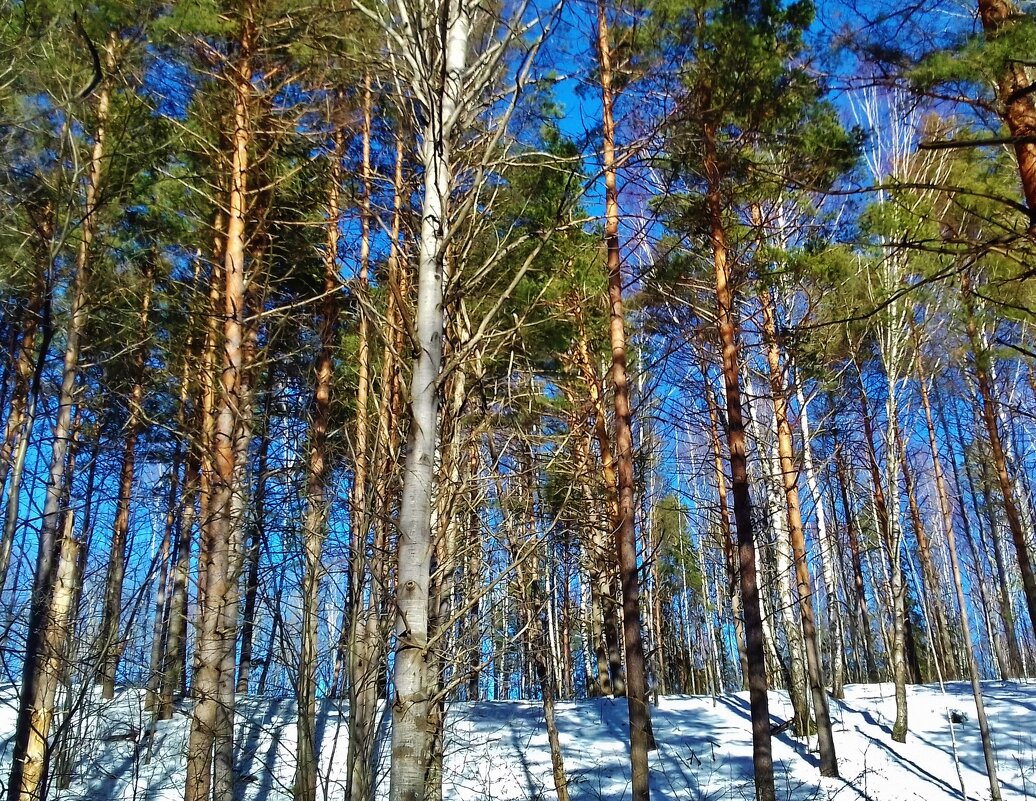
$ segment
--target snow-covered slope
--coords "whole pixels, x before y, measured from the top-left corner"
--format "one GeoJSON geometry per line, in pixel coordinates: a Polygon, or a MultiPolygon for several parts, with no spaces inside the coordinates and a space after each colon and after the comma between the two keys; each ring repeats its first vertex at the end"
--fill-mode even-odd
{"type": "MultiPolygon", "coordinates": [[[[783,733],[774,739],[779,799],[875,799],[879,801],[938,801],[962,798],[954,756],[953,737],[968,798],[989,798],[973,704],[967,684],[947,684],[945,695],[938,687],[913,687],[909,694],[910,732],[906,745],[893,743],[888,734],[894,711],[891,684],[850,686],[843,702],[831,702],[842,780],[819,779],[816,756],[807,744],[783,733]],[[967,719],[951,728],[947,712],[962,711],[967,719]]],[[[78,765],[70,787],[53,795],[65,799],[163,801],[182,798],[187,719],[183,714],[159,725],[154,741],[147,737],[142,694],[128,689],[110,703],[86,698],[76,755],[78,765]]],[[[652,713],[658,748],[651,758],[654,799],[750,799],[753,794],[747,696],[739,694],[715,698],[679,696],[663,697],[652,713]]],[[[554,798],[547,741],[540,705],[531,701],[455,704],[450,708],[444,796],[445,801],[496,801],[554,798]]],[[[558,722],[573,801],[629,798],[625,701],[593,700],[558,704],[558,722]]],[[[294,705],[290,702],[240,698],[239,702],[239,767],[243,801],[278,801],[290,798],[293,771],[294,705]]],[[[1004,799],[1036,798],[1036,684],[987,683],[987,708],[997,748],[1004,799]]],[[[343,706],[327,702],[320,711],[323,775],[331,801],[344,795],[347,717],[343,706]]],[[[14,719],[13,690],[3,693],[0,726],[8,759],[14,719]]],[[[791,714],[785,696],[774,692],[770,705],[776,723],[791,714]]],[[[382,731],[383,768],[387,759],[382,731]]]]}

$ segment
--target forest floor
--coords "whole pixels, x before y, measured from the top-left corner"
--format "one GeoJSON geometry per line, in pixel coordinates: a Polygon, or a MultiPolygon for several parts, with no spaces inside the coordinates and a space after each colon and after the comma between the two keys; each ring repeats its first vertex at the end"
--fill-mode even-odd
{"type": "MultiPolygon", "coordinates": [[[[808,744],[784,732],[773,739],[778,800],[829,799],[891,801],[939,801],[962,798],[954,756],[954,740],[968,799],[990,798],[969,684],[952,682],[945,687],[920,686],[909,689],[910,732],[906,744],[892,743],[889,733],[895,710],[891,684],[849,686],[844,700],[831,702],[842,779],[820,779],[814,737],[808,744]],[[967,717],[951,729],[950,711],[967,717]]],[[[183,712],[158,726],[154,739],[147,737],[142,692],[128,689],[109,702],[88,697],[72,733],[76,763],[70,787],[51,793],[52,798],[98,801],[172,801],[183,798],[184,760],[188,718],[183,712]]],[[[528,801],[554,798],[549,749],[540,705],[535,702],[485,702],[450,706],[443,801],[528,801]]],[[[658,749],[651,756],[653,799],[752,799],[751,748],[747,695],[662,697],[652,711],[658,749]]],[[[558,703],[557,716],[572,801],[616,801],[630,797],[625,700],[594,700],[558,703]]],[[[278,801],[290,798],[293,773],[294,709],[293,702],[239,697],[238,705],[239,775],[242,801],[278,801]]],[[[1036,683],[986,682],[984,689],[996,746],[1004,800],[1036,798],[1036,683]]],[[[324,798],[333,801],[343,798],[347,744],[347,716],[344,706],[326,701],[320,712],[324,798]]],[[[6,779],[14,720],[14,690],[0,692],[0,737],[5,749],[0,779],[6,779]]],[[[776,725],[791,713],[785,695],[772,693],[770,710],[776,725]]],[[[387,738],[383,730],[379,752],[387,768],[387,738]]]]}

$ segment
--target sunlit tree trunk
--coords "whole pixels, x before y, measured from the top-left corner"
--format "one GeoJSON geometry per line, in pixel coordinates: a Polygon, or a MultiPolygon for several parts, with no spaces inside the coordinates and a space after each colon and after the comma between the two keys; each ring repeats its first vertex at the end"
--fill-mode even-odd
{"type": "Polygon", "coordinates": [[[839,699],[844,697],[845,670],[845,638],[836,566],[840,558],[836,540],[828,528],[823,495],[820,490],[813,459],[807,402],[801,383],[796,380],[796,394],[799,407],[799,420],[803,443],[803,465],[808,489],[813,500],[820,551],[822,575],[827,594],[828,623],[830,628],[832,688],[831,695],[839,699]]]}
{"type": "MultiPolygon", "coordinates": [[[[57,663],[63,657],[67,640],[67,617],[74,585],[78,546],[71,532],[72,517],[63,507],[72,476],[65,470],[72,436],[72,415],[80,366],[81,340],[88,321],[87,301],[92,263],[92,247],[97,229],[97,215],[102,196],[102,182],[106,153],[106,134],[111,96],[106,82],[101,88],[97,104],[97,125],[86,175],[86,193],[73,279],[69,294],[71,306],[68,321],[49,472],[39,536],[36,569],[33,581],[10,777],[7,786],[8,801],[41,801],[45,798],[49,735],[58,675],[57,663]]],[[[106,49],[106,67],[113,66],[113,42],[106,49]]]]}
{"type": "Polygon", "coordinates": [[[716,146],[717,131],[714,122],[705,121],[703,127],[705,154],[704,165],[707,184],[706,201],[710,242],[714,263],[719,332],[726,399],[727,437],[731,470],[734,517],[738,540],[740,572],[740,587],[745,623],[750,711],[752,725],[754,777],[757,801],[775,801],[775,793],[762,621],[756,565],[754,526],[747,468],[747,452],[739,371],[740,365],[737,336],[738,320],[723,214],[721,190],[721,171],[716,146]]]}
{"type": "Polygon", "coordinates": [[[234,784],[232,766],[225,764],[225,743],[228,735],[232,746],[234,676],[226,674],[237,652],[236,610],[237,599],[234,546],[240,500],[234,497],[240,492],[241,416],[246,405],[244,371],[247,300],[245,265],[247,242],[249,148],[251,139],[252,61],[256,35],[253,7],[243,8],[242,33],[232,78],[234,101],[230,172],[222,276],[222,376],[212,441],[211,475],[201,523],[203,530],[199,572],[204,574],[204,592],[201,600],[196,669],[193,685],[195,700],[187,749],[185,801],[207,801],[212,793],[217,801],[225,801],[234,784]],[[217,750],[223,755],[215,760],[217,750]]]}
{"type": "MultiPolygon", "coordinates": [[[[419,155],[424,171],[417,263],[417,300],[413,367],[410,391],[410,428],[399,515],[398,559],[395,604],[397,614],[390,780],[390,801],[422,801],[439,791],[426,785],[439,725],[433,718],[432,698],[437,682],[428,648],[432,534],[432,506],[436,452],[439,442],[439,388],[444,330],[443,290],[445,245],[444,234],[449,218],[449,198],[453,176],[453,133],[463,89],[462,82],[467,63],[472,10],[459,0],[449,0],[436,11],[436,42],[441,34],[445,44],[436,69],[441,84],[426,101],[435,104],[421,133],[419,155]]],[[[413,54],[425,54],[432,43],[424,39],[431,33],[416,30],[409,17],[405,27],[413,54]]]]}
{"type": "MultiPolygon", "coordinates": [[[[1026,65],[1016,60],[1010,60],[997,78],[998,98],[1000,105],[999,114],[1016,140],[1013,145],[1018,166],[1023,193],[1030,213],[1030,227],[1036,227],[1036,100],[1031,90],[1032,81],[1026,65]]],[[[986,39],[993,42],[1026,16],[1011,0],[978,0],[979,14],[986,39]]]]}
{"type": "Polygon", "coordinates": [[[619,214],[613,109],[614,104],[611,45],[608,28],[605,0],[597,0],[597,40],[602,94],[603,156],[606,193],[605,242],[607,250],[608,288],[610,311],[611,374],[615,417],[615,453],[617,480],[618,517],[615,532],[621,586],[623,633],[626,663],[626,693],[628,706],[632,779],[631,792],[634,801],[646,801],[650,796],[648,752],[653,745],[650,729],[650,713],[647,704],[647,681],[642,632],[635,524],[634,477],[630,393],[627,371],[626,339],[622,293],[623,287],[619,235],[619,214]]]}
{"type": "Polygon", "coordinates": [[[812,584],[808,569],[805,536],[802,519],[798,486],[799,471],[795,461],[793,437],[790,421],[786,386],[781,361],[774,310],[768,294],[764,289],[760,297],[763,314],[763,331],[767,341],[767,358],[777,431],[777,441],[781,478],[785,495],[789,536],[793,553],[804,648],[806,655],[807,669],[819,742],[821,776],[838,776],[838,767],[822,665],[817,640],[814,616],[812,584]]]}

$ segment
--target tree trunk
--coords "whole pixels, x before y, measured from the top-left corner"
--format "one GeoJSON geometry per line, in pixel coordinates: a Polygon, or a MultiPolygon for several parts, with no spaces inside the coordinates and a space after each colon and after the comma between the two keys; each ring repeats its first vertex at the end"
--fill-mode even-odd
{"type": "Polygon", "coordinates": [[[808,406],[801,384],[796,381],[796,393],[799,406],[799,420],[803,443],[803,464],[808,489],[813,500],[820,548],[822,571],[827,598],[831,645],[832,696],[838,699],[844,698],[845,668],[845,638],[841,607],[838,591],[838,581],[835,567],[839,559],[838,547],[834,537],[828,529],[823,497],[817,480],[812,453],[811,435],[808,418],[808,406]]]}
{"type": "MultiPolygon", "coordinates": [[[[14,386],[11,395],[0,453],[0,490],[4,489],[13,467],[15,471],[10,490],[12,496],[16,497],[20,489],[21,471],[18,467],[19,457],[24,461],[22,442],[30,437],[35,404],[30,402],[31,391],[36,364],[36,335],[43,318],[46,291],[44,273],[48,263],[40,263],[31,285],[21,328],[15,367],[14,386]]],[[[4,588],[8,574],[15,532],[15,525],[5,525],[0,540],[0,592],[4,588]]],[[[48,214],[44,223],[46,229],[39,231],[39,239],[45,240],[46,260],[50,259],[50,240],[53,235],[53,223],[48,214]]]]}
{"type": "Polygon", "coordinates": [[[709,437],[711,442],[716,482],[720,529],[722,540],[727,581],[727,593],[730,599],[736,645],[738,652],[742,678],[742,687],[748,689],[748,664],[745,640],[744,620],[740,607],[740,595],[737,589],[739,568],[737,551],[732,530],[727,494],[726,475],[723,464],[723,456],[720,439],[720,422],[717,401],[712,389],[703,348],[702,355],[702,373],[705,379],[704,395],[710,419],[709,437]]]}
{"type": "Polygon", "coordinates": [[[941,521],[948,545],[963,642],[980,731],[986,770],[991,792],[991,801],[1001,800],[995,755],[984,705],[980,674],[975,656],[966,599],[956,545],[955,529],[946,480],[942,469],[939,444],[932,415],[919,339],[915,328],[914,337],[919,388],[929,441],[941,521]]]}
{"type": "Polygon", "coordinates": [[[248,517],[248,541],[244,556],[246,565],[244,606],[241,621],[240,651],[237,672],[236,692],[248,694],[253,666],[255,646],[254,639],[259,586],[259,575],[262,547],[265,540],[266,496],[269,473],[269,451],[271,443],[269,428],[273,391],[268,385],[265,396],[256,469],[256,487],[248,517]]]}
{"type": "Polygon", "coordinates": [[[935,641],[934,647],[938,660],[941,676],[945,678],[956,678],[956,673],[952,645],[945,613],[943,607],[943,600],[931,555],[929,544],[918,499],[904,439],[901,432],[897,431],[897,445],[910,513],[921,562],[925,593],[931,601],[934,621],[934,631],[932,635],[935,641]]]}
{"type": "Polygon", "coordinates": [[[169,619],[162,670],[162,681],[157,720],[168,720],[172,718],[175,699],[185,692],[188,590],[195,511],[195,498],[199,484],[199,465],[198,456],[194,448],[189,448],[185,460],[181,509],[171,581],[169,604],[169,619]]]}
{"type": "Polygon", "coordinates": [[[141,340],[136,349],[133,362],[134,380],[128,400],[128,409],[115,517],[112,531],[111,554],[108,564],[103,611],[99,633],[100,645],[100,657],[95,683],[100,685],[103,699],[114,698],[116,673],[123,646],[120,640],[120,622],[129,533],[130,512],[136,457],[136,446],[142,424],[142,406],[148,346],[148,330],[154,266],[152,262],[145,273],[144,295],[138,324],[141,340]]]}
{"type": "Polygon", "coordinates": [[[526,543],[535,543],[538,537],[535,512],[535,479],[532,448],[525,455],[525,525],[527,529],[521,538],[511,538],[510,548],[521,590],[523,605],[527,618],[522,624],[528,633],[528,640],[543,708],[552,765],[552,774],[558,801],[569,801],[568,784],[555,716],[556,675],[553,671],[549,658],[550,646],[545,622],[547,599],[543,592],[543,580],[535,551],[531,554],[526,553],[526,543]]]}
{"type": "MultiPolygon", "coordinates": [[[[965,270],[961,275],[961,288],[965,314],[965,327],[972,353],[974,371],[979,393],[983,417],[989,439],[989,445],[1003,500],[1005,514],[1014,544],[1031,625],[1036,631],[1036,580],[1026,542],[1026,536],[1009,471],[997,423],[996,403],[989,376],[990,355],[980,342],[975,319],[972,292],[969,276],[965,270]]],[[[1036,170],[1036,160],[1032,166],[1036,170]]],[[[1036,181],[1036,172],[1032,175],[1036,181]]]]}
{"type": "MultiPolygon", "coordinates": [[[[471,19],[469,8],[458,0],[451,0],[442,7],[440,24],[446,43],[440,58],[442,90],[427,100],[436,106],[424,127],[418,152],[425,171],[418,252],[418,286],[415,351],[410,394],[410,429],[399,517],[398,562],[395,599],[397,640],[394,664],[395,697],[392,702],[392,753],[390,775],[390,801],[422,801],[439,790],[427,787],[426,776],[432,764],[438,721],[434,720],[431,700],[438,677],[430,670],[434,661],[428,651],[431,562],[432,493],[436,475],[435,460],[438,443],[439,376],[441,371],[444,327],[443,295],[445,232],[453,170],[453,128],[462,90],[461,82],[467,63],[471,19]]],[[[423,53],[429,44],[422,39],[411,42],[414,52],[423,53]]]]}
{"type": "MultiPolygon", "coordinates": [[[[1002,620],[1008,657],[1008,668],[1004,673],[1004,678],[1010,677],[1019,678],[1023,676],[1022,655],[1016,631],[1016,618],[1000,528],[1000,522],[997,518],[992,501],[993,495],[993,485],[989,463],[984,457],[981,461],[981,482],[986,501],[984,508],[988,524],[988,539],[984,538],[986,547],[993,552],[993,562],[996,572],[1000,616],[1002,620]]],[[[970,460],[965,460],[965,467],[968,474],[969,485],[974,489],[974,482],[970,460]]],[[[972,496],[977,505],[977,495],[972,488],[972,496]]]]}
{"type": "Polygon", "coordinates": [[[856,518],[851,502],[848,489],[849,475],[843,456],[842,445],[836,434],[834,445],[834,456],[835,470],[841,501],[845,516],[845,525],[850,551],[850,557],[854,582],[856,604],[862,631],[863,647],[867,673],[867,680],[872,683],[880,681],[877,663],[874,655],[873,632],[867,602],[860,547],[856,524],[856,518]]]}
{"type": "Polygon", "coordinates": [[[722,351],[722,366],[726,397],[727,437],[731,470],[734,513],[740,560],[740,586],[745,623],[753,749],[754,776],[757,801],[775,801],[775,793],[765,660],[763,646],[763,630],[756,565],[755,542],[747,467],[747,451],[742,406],[737,335],[738,323],[723,215],[721,192],[721,170],[716,149],[716,128],[714,123],[706,120],[703,127],[705,149],[706,203],[715,271],[719,334],[722,351]]]}
{"type": "MultiPolygon", "coordinates": [[[[626,682],[622,661],[621,623],[616,597],[616,549],[610,546],[602,526],[594,525],[592,580],[597,602],[602,609],[604,642],[607,660],[608,680],[600,682],[603,693],[620,697],[626,694],[626,682]]],[[[600,453],[601,467],[607,498],[606,524],[614,532],[618,530],[620,521],[618,494],[618,479],[601,384],[590,353],[582,313],[577,310],[579,334],[576,344],[576,358],[587,386],[594,418],[594,433],[600,453]]]]}
{"type": "MultiPolygon", "coordinates": [[[[905,742],[908,729],[906,690],[909,667],[907,662],[908,634],[907,610],[905,604],[906,590],[900,557],[901,538],[898,520],[899,510],[898,503],[889,504],[886,499],[874,443],[872,421],[863,376],[857,364],[857,375],[865,446],[872,483],[874,508],[878,529],[882,538],[890,569],[890,591],[892,608],[893,630],[890,657],[896,700],[896,717],[891,734],[893,741],[905,742]]],[[[888,399],[887,444],[889,449],[894,448],[898,430],[894,397],[890,394],[888,399]]],[[[891,465],[888,469],[890,479],[889,489],[895,499],[898,495],[898,483],[895,479],[895,470],[891,465]]],[[[894,463],[896,458],[890,453],[889,462],[894,463]]]]}
{"type": "Polygon", "coordinates": [[[588,621],[588,642],[593,652],[596,671],[595,681],[588,688],[588,694],[603,696],[610,695],[612,690],[608,656],[609,650],[604,625],[606,619],[602,595],[607,595],[610,588],[603,565],[608,563],[607,556],[602,543],[596,514],[597,502],[590,479],[592,473],[591,462],[590,433],[578,431],[575,435],[575,463],[574,478],[579,483],[582,494],[581,501],[587,512],[583,517],[583,547],[588,559],[588,586],[590,598],[588,621]]]}
{"type": "MultiPolygon", "coordinates": [[[[318,642],[319,582],[321,567],[321,554],[327,526],[326,482],[327,478],[327,434],[329,425],[333,369],[333,349],[337,318],[338,254],[341,180],[341,165],[344,148],[344,134],[336,129],[330,163],[328,198],[327,238],[324,255],[324,296],[319,313],[320,348],[314,367],[314,397],[307,468],[304,543],[305,568],[302,591],[302,635],[297,686],[297,736],[296,771],[293,795],[296,801],[317,801],[317,744],[315,738],[316,710],[316,675],[318,642]]],[[[365,540],[354,532],[353,560],[357,559],[355,542],[365,540]]],[[[357,466],[356,485],[364,481],[361,468],[357,466]]],[[[354,508],[354,521],[361,519],[354,508]]]]}
{"type": "Polygon", "coordinates": [[[608,286],[610,314],[611,373],[615,414],[618,518],[615,530],[622,598],[623,639],[626,659],[626,691],[629,718],[633,801],[646,801],[650,796],[648,752],[653,746],[649,709],[647,703],[647,681],[641,622],[640,595],[635,526],[634,477],[630,393],[627,371],[626,340],[622,292],[623,284],[620,253],[618,192],[615,159],[615,125],[613,117],[612,58],[606,11],[605,0],[597,0],[597,39],[602,94],[603,156],[606,193],[605,241],[607,250],[608,286]]]}
{"type": "Polygon", "coordinates": [[[213,458],[203,528],[200,572],[204,572],[204,596],[200,605],[200,627],[197,644],[197,664],[193,687],[195,701],[187,750],[185,801],[208,801],[211,792],[219,801],[233,786],[232,766],[225,764],[225,747],[216,738],[232,743],[234,675],[227,675],[228,664],[233,665],[237,642],[236,615],[237,600],[234,547],[241,479],[239,468],[242,443],[241,418],[245,405],[244,361],[247,302],[245,271],[247,232],[252,59],[255,37],[254,8],[245,7],[239,53],[233,76],[234,105],[231,168],[223,262],[222,388],[212,441],[213,458]],[[224,755],[215,765],[214,750],[224,755]]]}
{"type": "MultiPolygon", "coordinates": [[[[86,195],[73,281],[69,294],[71,301],[50,464],[39,539],[36,570],[33,583],[11,769],[7,790],[9,801],[43,801],[46,792],[47,746],[57,679],[57,663],[63,655],[66,643],[66,626],[63,622],[74,583],[77,546],[68,527],[62,537],[61,523],[64,517],[67,526],[71,524],[71,515],[66,516],[62,506],[71,477],[66,470],[66,461],[72,436],[71,424],[79,366],[81,339],[87,323],[87,297],[91,271],[91,248],[97,227],[97,213],[100,203],[110,96],[109,88],[105,83],[98,94],[97,125],[87,174],[86,195]]],[[[113,46],[110,42],[106,50],[106,66],[111,67],[114,59],[113,46]]],[[[30,431],[26,430],[23,442],[28,441],[30,431]]]]}
{"type": "MultiPolygon", "coordinates": [[[[997,80],[998,98],[1001,105],[999,114],[1016,140],[1014,147],[1023,192],[1030,215],[1030,228],[1036,227],[1036,125],[1036,102],[1031,91],[1031,81],[1025,65],[1016,60],[1008,62],[997,80]]],[[[1009,0],[978,0],[979,13],[986,39],[992,42],[1026,16],[1009,0]]]]}
{"type": "MultiPolygon", "coordinates": [[[[158,720],[155,714],[159,710],[162,679],[162,664],[164,659],[169,621],[169,607],[170,591],[175,573],[174,554],[176,543],[177,505],[180,501],[180,469],[183,457],[181,440],[177,438],[169,471],[169,489],[166,504],[165,522],[158,557],[160,568],[154,606],[155,610],[152,628],[152,639],[145,704],[145,710],[152,713],[151,725],[158,720]]],[[[186,380],[181,383],[181,401],[180,422],[183,422],[182,406],[186,395],[186,380]]],[[[184,431],[181,424],[179,431],[184,431]]]]}
{"type": "MultiPolygon", "coordinates": [[[[362,295],[359,314],[358,349],[358,379],[354,445],[356,456],[351,502],[352,537],[350,594],[349,598],[350,632],[347,656],[348,664],[350,713],[347,794],[352,801],[368,801],[373,791],[373,758],[376,732],[378,678],[382,659],[379,625],[381,588],[378,573],[368,562],[368,533],[371,526],[373,501],[368,499],[368,463],[369,325],[363,302],[368,289],[368,269],[371,229],[371,131],[373,107],[370,76],[364,78],[361,181],[363,189],[360,218],[361,226],[359,290],[362,295]],[[365,589],[367,574],[371,577],[369,592],[365,589]]],[[[388,413],[388,394],[383,391],[382,404],[383,415],[388,413]]],[[[372,553],[374,561],[382,558],[375,547],[372,553]]],[[[382,434],[379,427],[376,445],[380,446],[382,434]]],[[[397,157],[397,177],[401,167],[397,157]]],[[[382,479],[377,476],[370,476],[376,482],[382,479]]],[[[391,372],[382,376],[390,379],[391,372]]]]}
{"type": "Polygon", "coordinates": [[[786,502],[788,529],[794,558],[801,623],[808,673],[819,743],[821,776],[838,777],[838,767],[822,665],[817,642],[812,595],[812,584],[808,569],[805,536],[802,520],[798,487],[798,468],[795,462],[793,436],[790,423],[786,388],[780,357],[774,310],[768,294],[764,289],[760,297],[763,314],[763,330],[767,343],[767,357],[777,430],[777,440],[781,476],[786,502]]]}

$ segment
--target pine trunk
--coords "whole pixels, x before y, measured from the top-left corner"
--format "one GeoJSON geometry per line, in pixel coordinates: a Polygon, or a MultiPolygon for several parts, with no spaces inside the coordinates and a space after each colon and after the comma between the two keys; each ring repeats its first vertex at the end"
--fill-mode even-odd
{"type": "Polygon", "coordinates": [[[745,623],[750,709],[752,727],[754,776],[757,801],[775,801],[775,792],[762,621],[756,563],[754,527],[747,467],[747,451],[740,382],[740,362],[737,337],[738,323],[720,192],[721,173],[716,146],[716,129],[713,123],[706,121],[703,126],[705,150],[705,172],[707,183],[706,203],[715,271],[719,334],[722,351],[722,368],[726,398],[727,437],[731,470],[733,505],[740,561],[740,587],[745,623]]]}
{"type": "Polygon", "coordinates": [[[790,422],[786,387],[781,363],[774,310],[768,294],[764,291],[761,296],[764,323],[763,329],[767,342],[767,357],[777,430],[777,440],[781,477],[785,494],[788,528],[794,558],[798,600],[809,682],[818,734],[821,776],[838,777],[838,768],[823,670],[818,647],[814,615],[812,583],[808,568],[805,537],[802,519],[798,486],[799,471],[795,461],[793,436],[790,422]]]}
{"type": "MultiPolygon", "coordinates": [[[[71,301],[48,478],[39,538],[36,568],[33,583],[10,776],[7,787],[8,801],[41,801],[45,798],[48,746],[59,660],[64,656],[68,623],[63,622],[74,583],[77,545],[71,534],[71,517],[63,509],[71,478],[65,467],[73,432],[71,426],[79,367],[81,340],[87,324],[87,299],[91,270],[92,246],[97,227],[97,213],[100,202],[110,98],[109,89],[105,84],[98,95],[97,124],[87,175],[85,204],[73,280],[69,294],[71,301]]],[[[113,66],[113,46],[109,43],[106,54],[106,66],[113,66]]],[[[28,442],[28,428],[22,442],[28,442]]]]}
{"type": "Polygon", "coordinates": [[[619,214],[617,176],[615,161],[615,125],[613,117],[612,56],[606,12],[605,0],[597,0],[597,38],[602,96],[603,140],[603,158],[606,194],[605,242],[607,251],[608,289],[610,312],[611,376],[613,388],[615,431],[616,484],[618,516],[615,532],[621,589],[623,633],[626,662],[626,695],[628,704],[633,801],[646,801],[650,796],[648,752],[653,746],[647,695],[647,678],[642,633],[635,521],[634,477],[630,390],[627,371],[627,351],[622,291],[623,287],[619,235],[619,214]]]}
{"type": "Polygon", "coordinates": [[[152,264],[145,274],[144,296],[138,324],[141,338],[134,357],[134,380],[128,400],[128,417],[126,424],[115,519],[112,530],[111,551],[105,585],[105,596],[100,631],[100,657],[96,680],[105,699],[114,698],[116,673],[123,645],[120,640],[120,622],[129,533],[130,514],[136,457],[136,446],[142,425],[142,406],[148,345],[147,336],[152,291],[153,269],[152,264]]]}
{"type": "Polygon", "coordinates": [[[234,110],[229,191],[223,261],[222,377],[212,439],[212,459],[202,470],[208,491],[203,499],[202,536],[199,573],[204,576],[193,690],[195,701],[187,750],[185,801],[208,801],[210,794],[218,801],[234,789],[233,766],[227,764],[226,744],[233,746],[234,690],[233,666],[237,641],[237,596],[234,547],[241,499],[240,470],[242,443],[241,419],[246,405],[244,371],[247,300],[245,269],[247,234],[252,57],[255,39],[254,9],[246,6],[238,59],[233,72],[234,110]]]}
{"type": "MultiPolygon", "coordinates": [[[[966,271],[961,273],[961,287],[965,313],[965,327],[972,353],[974,374],[978,387],[981,410],[989,440],[989,446],[1001,493],[1006,518],[1014,544],[1031,626],[1036,630],[1036,578],[1028,551],[1024,529],[997,422],[996,402],[991,384],[989,370],[990,356],[979,340],[969,276],[966,271]]],[[[1032,177],[1036,182],[1036,171],[1032,177]]],[[[1036,160],[1032,166],[1036,170],[1036,160]]]]}
{"type": "MultiPolygon", "coordinates": [[[[998,99],[1001,105],[999,113],[1015,140],[1014,147],[1021,184],[1030,216],[1030,228],[1036,228],[1036,101],[1031,90],[1032,83],[1025,64],[1016,60],[1008,60],[997,79],[998,99]]],[[[986,39],[992,42],[1025,16],[1010,0],[978,0],[979,13],[986,39]]]]}

